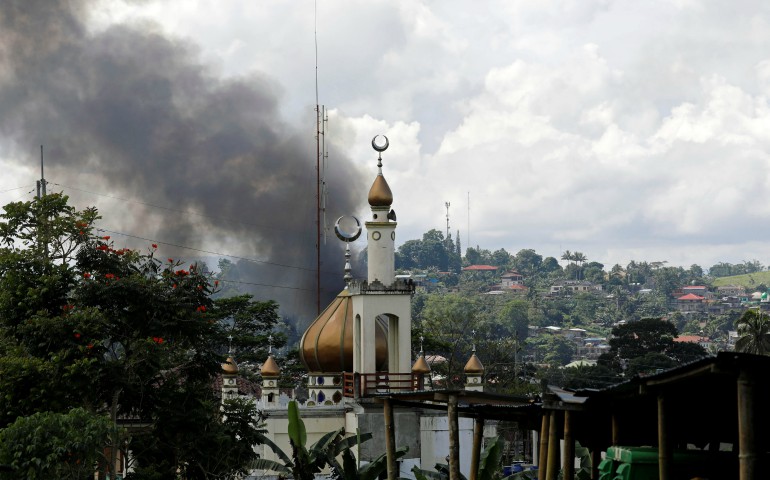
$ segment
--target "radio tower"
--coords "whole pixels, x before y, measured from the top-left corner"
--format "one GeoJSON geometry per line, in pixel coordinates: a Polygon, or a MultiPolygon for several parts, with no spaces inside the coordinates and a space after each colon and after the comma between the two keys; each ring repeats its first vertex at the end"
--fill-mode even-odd
{"type": "Polygon", "coordinates": [[[449,212],[450,202],[445,202],[446,212],[446,240],[448,243],[450,236],[450,221],[449,212]]]}

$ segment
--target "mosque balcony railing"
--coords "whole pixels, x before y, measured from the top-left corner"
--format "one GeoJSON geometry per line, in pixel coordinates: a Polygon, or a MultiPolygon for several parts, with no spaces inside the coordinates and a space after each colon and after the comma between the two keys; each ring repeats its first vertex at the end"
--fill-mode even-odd
{"type": "Polygon", "coordinates": [[[397,279],[390,285],[386,285],[376,280],[370,283],[365,280],[360,280],[352,279],[348,285],[348,291],[352,294],[373,294],[377,295],[400,294],[412,294],[415,290],[415,282],[411,279],[397,279]]]}
{"type": "Polygon", "coordinates": [[[379,394],[397,392],[415,391],[424,389],[423,380],[423,375],[411,373],[398,373],[388,372],[366,373],[353,373],[345,372],[343,375],[343,393],[345,397],[352,398],[371,397],[379,394]]]}

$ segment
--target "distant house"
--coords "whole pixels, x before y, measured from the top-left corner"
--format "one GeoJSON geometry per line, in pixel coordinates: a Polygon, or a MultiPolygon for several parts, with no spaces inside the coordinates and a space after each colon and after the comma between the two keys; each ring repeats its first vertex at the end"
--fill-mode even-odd
{"type": "Polygon", "coordinates": [[[696,286],[686,286],[681,289],[683,294],[683,295],[692,294],[700,296],[705,299],[709,299],[713,298],[713,293],[709,292],[708,287],[700,285],[696,286]]]}
{"type": "Polygon", "coordinates": [[[518,284],[514,284],[507,288],[511,291],[511,292],[515,294],[526,295],[529,289],[524,285],[518,284]]]}
{"type": "Polygon", "coordinates": [[[696,335],[683,335],[677,337],[673,339],[674,342],[681,343],[696,343],[704,348],[708,348],[711,344],[711,340],[707,337],[696,335]]]}
{"type": "Polygon", "coordinates": [[[736,297],[745,296],[746,294],[744,287],[740,286],[732,285],[726,285],[724,286],[720,286],[716,288],[718,296],[723,297],[736,297]]]}
{"type": "Polygon", "coordinates": [[[501,279],[501,283],[503,288],[508,288],[514,285],[523,285],[523,276],[519,272],[515,271],[510,271],[502,275],[501,279]]]}
{"type": "Polygon", "coordinates": [[[489,265],[471,265],[461,269],[465,272],[492,272],[497,271],[498,267],[489,265]]]}
{"type": "Polygon", "coordinates": [[[581,281],[569,280],[556,283],[551,286],[549,293],[554,294],[566,292],[567,293],[596,292],[602,292],[602,286],[588,281],[581,281]]]}
{"type": "Polygon", "coordinates": [[[677,307],[680,312],[702,312],[705,308],[704,297],[691,293],[686,294],[677,298],[677,307]]]}

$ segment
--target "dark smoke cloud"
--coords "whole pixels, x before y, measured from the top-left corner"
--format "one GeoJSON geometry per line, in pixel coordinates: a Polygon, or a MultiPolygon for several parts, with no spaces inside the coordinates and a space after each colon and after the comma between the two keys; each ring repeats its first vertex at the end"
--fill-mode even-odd
{"type": "MultiPolygon", "coordinates": [[[[131,203],[120,213],[103,211],[106,220],[131,232],[186,246],[200,246],[201,232],[239,241],[241,250],[233,254],[252,256],[301,269],[251,264],[242,265],[252,282],[296,287],[304,290],[255,288],[258,297],[278,299],[284,312],[300,317],[304,324],[315,312],[315,159],[314,114],[309,108],[305,131],[281,119],[278,111],[280,86],[263,75],[223,80],[201,63],[194,45],[165,35],[152,25],[118,25],[93,34],[85,27],[92,1],[2,0],[0,8],[0,144],[18,158],[29,158],[38,144],[46,144],[50,180],[177,209],[198,211],[206,217],[167,212],[131,203]],[[77,173],[86,172],[99,184],[79,185],[77,173]],[[163,220],[147,225],[148,218],[163,220]]],[[[331,152],[343,176],[328,178],[332,215],[354,213],[365,197],[366,182],[339,152],[331,152]]],[[[342,251],[339,243],[331,239],[325,250],[324,268],[325,302],[342,288],[342,251]]]]}

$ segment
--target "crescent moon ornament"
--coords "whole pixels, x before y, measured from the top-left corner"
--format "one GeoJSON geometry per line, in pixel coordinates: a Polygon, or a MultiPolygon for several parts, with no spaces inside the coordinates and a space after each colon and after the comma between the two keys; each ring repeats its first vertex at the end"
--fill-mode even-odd
{"type": "Polygon", "coordinates": [[[376,135],[372,140],[372,146],[374,150],[381,153],[387,149],[389,145],[389,141],[387,137],[388,136],[382,135],[382,136],[385,140],[385,144],[381,146],[377,145],[376,141],[377,139],[380,135],[376,135]]]}
{"type": "Polygon", "coordinates": [[[355,231],[350,233],[342,230],[340,226],[341,222],[345,216],[340,216],[337,220],[335,224],[334,229],[336,236],[342,241],[347,243],[352,242],[359,238],[362,232],[361,222],[354,216],[350,216],[356,223],[355,231]]]}

